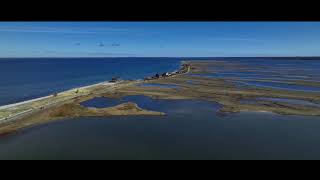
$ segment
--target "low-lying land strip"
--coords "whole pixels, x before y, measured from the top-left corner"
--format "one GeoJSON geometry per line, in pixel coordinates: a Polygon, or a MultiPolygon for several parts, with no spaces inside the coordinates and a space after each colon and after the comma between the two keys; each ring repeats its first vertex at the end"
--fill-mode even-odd
{"type": "MultiPolygon", "coordinates": [[[[5,133],[14,131],[18,129],[41,123],[52,121],[65,118],[70,118],[86,116],[106,116],[129,115],[166,115],[162,112],[158,112],[150,111],[139,108],[137,104],[130,102],[118,105],[114,107],[100,108],[87,108],[80,105],[80,103],[96,97],[120,98],[125,96],[134,95],[144,95],[156,99],[181,99],[200,100],[216,102],[222,105],[220,112],[225,113],[233,113],[245,111],[271,112],[286,115],[297,115],[320,116],[320,106],[312,106],[312,103],[320,103],[320,93],[315,92],[293,91],[278,89],[248,86],[239,86],[228,78],[218,78],[202,76],[193,76],[197,74],[217,73],[217,70],[221,71],[236,70],[245,72],[249,70],[263,71],[262,67],[253,68],[240,64],[221,61],[185,61],[183,67],[178,71],[171,73],[166,73],[147,78],[145,80],[129,81],[125,81],[113,83],[101,83],[94,85],[71,90],[47,97],[7,106],[0,107],[0,133],[5,133]],[[140,83],[175,85],[174,88],[167,88],[152,86],[139,86],[140,83]],[[295,104],[288,101],[273,101],[272,98],[287,99],[305,101],[309,103],[303,104],[295,104]]],[[[283,74],[288,75],[284,72],[283,74]]]]}

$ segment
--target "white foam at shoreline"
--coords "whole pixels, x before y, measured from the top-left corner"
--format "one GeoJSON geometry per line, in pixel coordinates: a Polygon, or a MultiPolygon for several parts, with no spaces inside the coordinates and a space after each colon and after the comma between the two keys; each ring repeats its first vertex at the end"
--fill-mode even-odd
{"type": "MultiPolygon", "coordinates": [[[[46,99],[52,97],[52,95],[50,95],[48,96],[42,97],[21,102],[12,104],[1,106],[0,105],[0,110],[11,108],[16,106],[23,105],[25,104],[34,102],[46,99]]],[[[79,89],[84,89],[92,87],[99,85],[114,85],[115,83],[106,82],[102,82],[100,83],[91,85],[77,88],[74,88],[66,91],[60,92],[62,93],[72,91],[79,89]]]]}
{"type": "Polygon", "coordinates": [[[17,106],[33,102],[49,98],[49,97],[53,97],[51,96],[46,96],[44,97],[38,98],[25,101],[17,103],[7,105],[1,106],[0,105],[0,110],[6,109],[9,108],[16,106],[17,106]]]}

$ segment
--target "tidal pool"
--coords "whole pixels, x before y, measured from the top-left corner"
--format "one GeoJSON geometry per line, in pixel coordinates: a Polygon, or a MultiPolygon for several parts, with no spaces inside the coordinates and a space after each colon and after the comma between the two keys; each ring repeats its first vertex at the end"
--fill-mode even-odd
{"type": "Polygon", "coordinates": [[[159,111],[171,114],[181,113],[185,113],[184,109],[192,109],[187,107],[189,106],[193,106],[192,107],[199,105],[200,106],[206,107],[210,107],[213,112],[215,112],[221,107],[219,104],[210,102],[194,100],[155,100],[149,97],[141,95],[136,95],[134,96],[126,96],[122,98],[118,99],[101,97],[94,98],[84,102],[80,104],[83,106],[88,107],[99,108],[103,108],[115,106],[124,103],[128,102],[132,102],[136,103],[140,107],[144,109],[155,111],[159,111]],[[175,106],[177,106],[180,108],[175,108],[175,106]]]}

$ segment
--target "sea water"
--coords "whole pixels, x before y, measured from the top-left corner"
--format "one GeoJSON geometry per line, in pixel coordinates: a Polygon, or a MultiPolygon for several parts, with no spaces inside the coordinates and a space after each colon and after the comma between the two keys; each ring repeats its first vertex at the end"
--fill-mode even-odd
{"type": "Polygon", "coordinates": [[[173,71],[180,68],[180,64],[181,58],[38,58],[34,59],[27,58],[25,59],[0,59],[0,105],[4,105],[18,102],[49,95],[55,93],[82,86],[90,85],[101,82],[111,80],[112,77],[117,76],[123,79],[141,79],[145,77],[155,75],[153,74],[173,71]]]}
{"type": "MultiPolygon", "coordinates": [[[[320,159],[320,117],[296,116],[285,116],[268,113],[246,112],[234,114],[219,115],[218,111],[222,105],[212,102],[189,100],[157,100],[142,96],[128,96],[121,99],[98,98],[82,103],[83,106],[99,108],[113,106],[126,102],[135,102],[143,109],[165,112],[167,116],[132,116],[110,117],[84,117],[72,119],[68,119],[21,130],[16,134],[0,137],[0,159],[320,159]]],[[[180,58],[166,59],[157,58],[149,59],[119,60],[105,58],[107,59],[82,59],[44,60],[18,61],[3,60],[0,66],[3,80],[2,85],[8,85],[7,90],[1,89],[2,103],[11,102],[22,97],[24,91],[37,95],[38,90],[56,87],[70,88],[70,86],[87,85],[118,74],[122,71],[122,77],[132,79],[155,73],[154,71],[169,71],[178,67],[180,62],[180,58]],[[11,96],[3,95],[8,92],[11,96]],[[6,68],[2,65],[8,63],[6,68]],[[29,86],[33,90],[28,90],[29,86]]],[[[286,68],[290,67],[305,68],[308,75],[317,76],[318,72],[314,69],[320,69],[320,61],[314,60],[291,60],[251,58],[235,59],[229,58],[232,61],[271,68],[275,65],[286,68]]],[[[212,58],[210,59],[227,60],[228,58],[212,58]]],[[[43,91],[43,95],[51,91],[43,91]]]]}

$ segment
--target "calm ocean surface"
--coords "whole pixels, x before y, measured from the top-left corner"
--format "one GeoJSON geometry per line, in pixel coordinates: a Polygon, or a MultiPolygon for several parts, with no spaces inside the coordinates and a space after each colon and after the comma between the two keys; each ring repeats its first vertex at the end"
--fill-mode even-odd
{"type": "MultiPolygon", "coordinates": [[[[178,100],[180,101],[155,100],[142,96],[129,96],[121,100],[103,99],[95,99],[83,104],[87,106],[94,107],[103,107],[116,105],[128,101],[136,102],[142,108],[166,112],[168,116],[162,117],[147,117],[143,116],[135,117],[81,118],[50,123],[23,130],[16,134],[0,138],[0,159],[320,159],[320,117],[284,116],[267,113],[243,113],[221,116],[216,113],[220,106],[218,104],[201,101],[178,100]]],[[[0,105],[17,102],[47,95],[55,92],[108,80],[113,76],[120,76],[124,79],[135,79],[179,68],[180,62],[189,58],[93,58],[87,59],[0,59],[0,105]]],[[[294,76],[298,78],[320,79],[320,60],[303,60],[252,58],[201,58],[234,61],[258,67],[263,67],[267,72],[262,76],[268,76],[267,71],[276,71],[280,73],[282,68],[291,69],[294,76]]],[[[249,73],[250,77],[255,76],[260,78],[261,74],[249,73]]],[[[244,72],[230,72],[238,74],[244,72]]]]}
{"type": "Polygon", "coordinates": [[[167,71],[172,71],[179,68],[181,58],[80,58],[66,59],[60,58],[58,59],[0,59],[0,105],[8,104],[31,99],[44,96],[49,95],[55,92],[59,92],[73,88],[110,80],[114,76],[119,76],[124,79],[137,79],[167,71]]]}
{"type": "MultiPolygon", "coordinates": [[[[109,80],[114,76],[119,76],[124,79],[137,79],[168,71],[173,71],[179,68],[181,60],[194,59],[205,60],[212,59],[234,61],[253,66],[265,67],[271,69],[281,72],[282,68],[300,68],[300,72],[295,69],[291,72],[297,75],[302,74],[309,74],[314,79],[320,79],[320,61],[306,60],[279,59],[253,58],[50,58],[29,59],[0,59],[0,105],[4,105],[49,95],[55,92],[59,92],[73,88],[92,84],[109,80]]],[[[264,76],[268,75],[267,71],[264,76]]]]}

